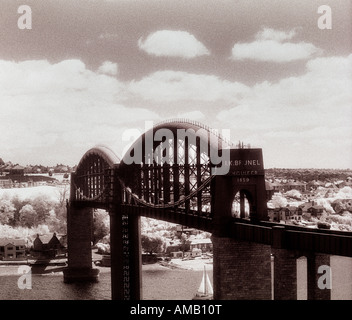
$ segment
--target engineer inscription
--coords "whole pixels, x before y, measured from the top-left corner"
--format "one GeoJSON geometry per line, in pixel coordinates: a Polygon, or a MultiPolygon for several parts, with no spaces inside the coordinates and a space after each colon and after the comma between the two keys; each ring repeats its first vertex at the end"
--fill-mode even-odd
{"type": "MultiPolygon", "coordinates": [[[[230,149],[230,161],[229,165],[230,167],[229,174],[235,176],[249,176],[264,175],[264,169],[263,162],[262,149],[230,149]]],[[[241,182],[245,182],[246,178],[242,178],[245,180],[241,182]]]]}

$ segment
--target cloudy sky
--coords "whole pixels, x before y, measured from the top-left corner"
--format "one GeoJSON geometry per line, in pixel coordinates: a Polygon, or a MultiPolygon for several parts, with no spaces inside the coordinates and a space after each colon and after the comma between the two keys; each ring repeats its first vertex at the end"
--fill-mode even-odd
{"type": "Polygon", "coordinates": [[[128,129],[144,130],[146,121],[158,122],[177,117],[193,119],[217,129],[230,129],[232,142],[242,141],[263,149],[265,167],[308,168],[352,168],[352,0],[331,1],[279,0],[256,1],[196,0],[90,0],[30,1],[0,0],[0,157],[13,163],[53,165],[57,163],[76,164],[87,150],[97,144],[109,145],[120,157],[127,143],[121,139],[128,129]],[[21,20],[22,12],[18,13],[19,5],[27,4],[31,10],[31,29],[19,29],[19,19],[28,26],[29,20],[21,20]],[[323,4],[331,7],[331,28],[320,29],[322,25],[328,26],[327,11],[318,11],[323,4]]]}

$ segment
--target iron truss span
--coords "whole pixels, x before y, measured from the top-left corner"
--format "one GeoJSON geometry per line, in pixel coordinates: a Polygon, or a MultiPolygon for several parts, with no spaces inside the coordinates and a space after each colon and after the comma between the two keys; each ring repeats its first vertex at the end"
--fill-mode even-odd
{"type": "Polygon", "coordinates": [[[158,124],[146,132],[131,146],[122,159],[118,169],[120,183],[124,192],[123,203],[158,209],[171,209],[192,215],[196,214],[201,217],[207,216],[208,219],[211,215],[211,203],[210,188],[211,180],[215,177],[212,173],[212,157],[219,157],[223,148],[228,148],[232,145],[216,131],[199,123],[183,119],[181,120],[170,120],[158,124]]]}
{"type": "MultiPolygon", "coordinates": [[[[224,179],[211,173],[213,165],[211,155],[219,155],[223,148],[233,148],[232,144],[223,139],[218,133],[205,126],[195,122],[184,120],[172,120],[158,124],[138,138],[121,160],[112,150],[104,146],[97,146],[87,151],[79,162],[77,169],[71,176],[71,190],[70,201],[71,205],[112,210],[119,208],[122,215],[139,215],[184,225],[206,231],[212,232],[221,225],[221,236],[267,244],[282,248],[296,250],[311,251],[352,257],[352,232],[315,229],[271,223],[262,219],[251,219],[253,217],[224,219],[217,217],[223,210],[221,200],[215,199],[220,204],[218,212],[214,206],[214,199],[220,194],[213,191],[217,179],[224,179]],[[130,163],[131,159],[138,160],[130,163]]],[[[245,186],[255,178],[251,177],[239,181],[245,186]]],[[[224,190],[239,188],[231,182],[224,190]]],[[[238,177],[228,178],[238,182],[238,177]]]]}

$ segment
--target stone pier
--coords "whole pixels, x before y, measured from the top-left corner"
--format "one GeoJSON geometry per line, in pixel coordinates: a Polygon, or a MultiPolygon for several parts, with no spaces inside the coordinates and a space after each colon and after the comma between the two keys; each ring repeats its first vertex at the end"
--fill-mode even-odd
{"type": "Polygon", "coordinates": [[[91,208],[81,208],[71,204],[67,209],[67,232],[68,236],[67,240],[68,246],[68,267],[64,271],[64,282],[67,283],[76,282],[97,281],[98,279],[99,270],[92,267],[92,253],[91,248],[92,230],[93,214],[91,208]]]}

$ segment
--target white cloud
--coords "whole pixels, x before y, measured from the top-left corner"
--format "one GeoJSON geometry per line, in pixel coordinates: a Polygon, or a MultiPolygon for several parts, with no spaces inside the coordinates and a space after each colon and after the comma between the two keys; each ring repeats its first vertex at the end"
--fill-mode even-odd
{"type": "MultiPolygon", "coordinates": [[[[0,104],[1,128],[0,149],[2,158],[23,164],[44,162],[54,164],[58,161],[66,161],[74,164],[84,152],[97,143],[103,143],[122,148],[123,143],[121,139],[122,131],[127,126],[137,125],[145,120],[160,120],[159,116],[155,112],[142,108],[135,108],[129,107],[124,104],[127,94],[125,84],[114,77],[89,70],[80,60],[67,60],[54,64],[44,60],[36,61],[13,62],[0,60],[0,104]]],[[[109,68],[104,71],[114,70],[109,68]]]]}
{"type": "Polygon", "coordinates": [[[323,57],[312,59],[306,63],[306,72],[302,75],[285,78],[275,82],[262,82],[250,87],[238,82],[232,82],[213,75],[199,74],[168,70],[155,72],[137,81],[123,82],[109,74],[89,70],[81,60],[67,60],[54,64],[45,60],[20,62],[0,61],[0,102],[1,128],[0,149],[2,158],[23,164],[43,162],[56,164],[57,158],[72,164],[77,163],[84,152],[97,143],[104,143],[119,152],[125,144],[121,139],[124,130],[133,127],[143,129],[144,120],[151,120],[155,123],[165,118],[182,117],[201,121],[215,128],[229,128],[234,135],[231,139],[236,142],[240,139],[246,143],[263,148],[266,163],[278,166],[335,166],[348,167],[352,161],[352,131],[351,127],[352,111],[352,55],[345,57],[323,57]]]}
{"type": "Polygon", "coordinates": [[[296,34],[295,29],[286,32],[284,31],[280,31],[268,28],[266,28],[256,34],[256,40],[245,43],[237,43],[233,46],[231,58],[234,60],[243,60],[247,59],[265,62],[272,62],[281,63],[312,58],[313,56],[321,53],[321,50],[310,43],[304,42],[291,42],[283,41],[292,39],[296,34]]]}
{"type": "Polygon", "coordinates": [[[248,87],[240,83],[223,80],[218,77],[213,75],[195,74],[178,71],[166,70],[156,72],[138,81],[132,81],[129,86],[129,90],[133,93],[140,96],[145,100],[162,101],[176,101],[180,100],[201,101],[219,101],[224,100],[233,102],[247,92],[248,87]]]}
{"type": "MultiPolygon", "coordinates": [[[[325,163],[326,168],[338,158],[341,167],[349,167],[352,160],[352,131],[351,127],[352,113],[352,55],[345,57],[333,57],[317,58],[306,63],[306,73],[300,76],[286,78],[274,83],[266,82],[260,83],[250,88],[250,92],[234,107],[220,112],[217,119],[225,125],[231,126],[249,137],[252,144],[256,144],[264,148],[268,154],[275,154],[283,165],[292,166],[306,166],[310,162],[312,167],[325,163]],[[294,154],[293,149],[299,154],[294,154]]],[[[271,159],[274,163],[277,159],[271,159]]]]}
{"type": "Polygon", "coordinates": [[[98,69],[98,72],[103,73],[109,75],[117,75],[118,71],[118,67],[117,63],[114,63],[109,61],[105,61],[98,69]]]}
{"type": "Polygon", "coordinates": [[[258,40],[272,40],[280,42],[284,40],[288,40],[293,38],[296,34],[296,29],[294,29],[287,31],[276,30],[271,28],[263,28],[263,30],[259,31],[256,36],[257,41],[258,40]]]}
{"type": "Polygon", "coordinates": [[[114,39],[118,38],[118,35],[116,34],[106,32],[101,34],[100,34],[98,38],[102,40],[103,39],[114,39]]]}
{"type": "Polygon", "coordinates": [[[177,118],[187,119],[199,121],[203,121],[205,118],[205,114],[198,110],[193,110],[195,111],[191,111],[183,113],[177,115],[177,118]]]}
{"type": "Polygon", "coordinates": [[[141,38],[139,39],[138,44],[139,48],[151,55],[159,56],[177,57],[188,58],[194,58],[198,56],[209,55],[210,53],[206,47],[191,34],[185,31],[159,30],[149,35],[145,40],[141,38]]]}

